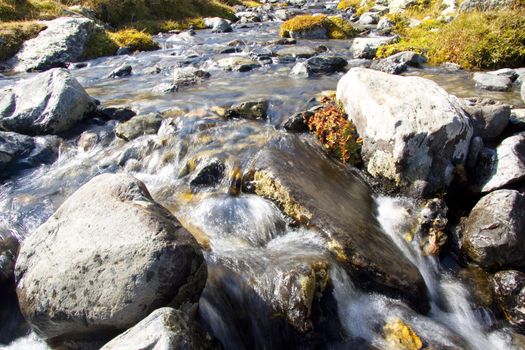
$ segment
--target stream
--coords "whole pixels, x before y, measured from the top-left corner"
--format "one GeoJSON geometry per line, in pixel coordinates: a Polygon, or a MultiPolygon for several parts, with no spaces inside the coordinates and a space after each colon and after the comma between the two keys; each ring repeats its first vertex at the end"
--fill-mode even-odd
{"type": "MultiPolygon", "coordinates": [[[[383,232],[419,270],[429,291],[431,310],[427,315],[419,314],[400,301],[379,294],[362,292],[326,249],[323,236],[314,229],[294,225],[273,203],[254,194],[229,195],[234,174],[245,169],[258,150],[271,145],[278,147],[286,133],[280,126],[287,117],[316,105],[311,99],[324,90],[334,90],[342,73],[303,79],[290,76],[294,61],[273,58],[273,62],[248,72],[225,71],[217,66],[217,59],[234,55],[263,55],[268,49],[267,42],[278,38],[279,22],[249,23],[229,33],[214,34],[209,30],[198,31],[194,37],[171,37],[166,34],[155,37],[163,49],[157,51],[95,59],[87,62],[87,67],[71,70],[90,95],[96,98],[106,107],[129,107],[139,114],[172,110],[180,116],[173,123],[164,122],[157,135],[146,135],[125,143],[113,136],[114,122],[87,124],[87,131],[98,134],[100,142],[87,151],[77,145],[77,136],[66,137],[61,144],[59,157],[53,163],[25,170],[0,185],[0,227],[9,228],[9,234],[22,240],[48,219],[64,200],[82,185],[98,174],[124,172],[131,174],[144,182],[155,200],[170,210],[208,249],[205,253],[208,269],[208,281],[199,303],[198,321],[227,349],[323,348],[328,349],[392,349],[381,334],[384,323],[400,319],[423,338],[444,349],[497,350],[512,349],[510,330],[498,327],[490,313],[471,304],[469,292],[450,269],[442,265],[438,258],[421,256],[417,248],[403,239],[401,227],[409,221],[416,220],[417,209],[411,200],[373,194],[377,209],[375,214],[383,232]],[[315,330],[305,337],[269,312],[265,300],[280,290],[281,277],[316,264],[329,265],[329,292],[322,297],[326,310],[312,312],[320,315],[315,330]],[[270,101],[269,117],[266,121],[226,120],[211,112],[213,107],[263,98],[270,101]],[[209,72],[212,76],[198,85],[183,88],[172,94],[158,95],[151,90],[158,84],[171,81],[173,67],[194,65],[209,72]],[[196,173],[213,161],[224,163],[226,176],[217,185],[194,191],[191,183],[196,173]],[[124,63],[133,66],[132,76],[117,79],[108,78],[109,73],[124,63]],[[217,53],[233,40],[244,41],[243,52],[228,54],[217,53]],[[162,69],[159,74],[150,74],[147,69],[156,66],[162,69]]],[[[477,90],[468,72],[426,67],[421,69],[410,68],[406,75],[415,75],[434,80],[450,93],[462,97],[489,97],[518,106],[522,104],[518,91],[504,93],[477,90]]],[[[349,57],[350,40],[299,40],[297,44],[313,47],[326,46],[329,53],[348,59],[351,66],[363,63],[349,57]]],[[[45,343],[32,333],[1,349],[47,349],[45,343]]],[[[0,77],[0,89],[32,74],[25,73],[0,77]]]]}

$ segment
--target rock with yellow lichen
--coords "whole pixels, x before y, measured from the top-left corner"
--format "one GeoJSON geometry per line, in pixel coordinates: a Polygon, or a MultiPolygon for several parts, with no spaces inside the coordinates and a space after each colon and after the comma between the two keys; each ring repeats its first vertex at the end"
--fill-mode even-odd
{"type": "Polygon", "coordinates": [[[399,319],[395,319],[395,320],[388,322],[383,328],[385,339],[392,349],[399,350],[419,350],[423,348],[423,343],[419,336],[409,327],[406,323],[399,319]]]}

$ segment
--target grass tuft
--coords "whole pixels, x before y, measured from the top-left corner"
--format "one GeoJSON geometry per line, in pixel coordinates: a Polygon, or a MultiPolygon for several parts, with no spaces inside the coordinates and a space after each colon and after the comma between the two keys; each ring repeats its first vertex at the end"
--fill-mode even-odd
{"type": "Polygon", "coordinates": [[[291,32],[299,32],[313,30],[319,28],[324,28],[327,32],[329,38],[334,39],[341,39],[354,37],[357,33],[355,29],[351,24],[340,17],[328,17],[324,15],[299,15],[288,20],[283,23],[280,28],[280,37],[290,37],[291,32]]]}

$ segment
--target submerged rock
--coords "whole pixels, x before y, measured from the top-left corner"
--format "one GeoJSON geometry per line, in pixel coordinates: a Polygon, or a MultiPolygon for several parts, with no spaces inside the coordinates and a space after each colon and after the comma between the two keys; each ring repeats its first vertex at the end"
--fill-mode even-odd
{"type": "Polygon", "coordinates": [[[205,350],[217,348],[211,343],[211,337],[204,331],[182,311],[173,309],[168,307],[164,307],[156,310],[132,328],[112,340],[101,348],[101,350],[118,350],[141,349],[167,350],[180,349],[205,350]]]}
{"type": "Polygon", "coordinates": [[[349,117],[355,125],[358,133],[363,140],[362,155],[369,173],[373,176],[390,180],[399,188],[409,194],[416,196],[427,196],[447,188],[453,180],[455,167],[465,163],[472,134],[472,127],[457,98],[449,94],[432,81],[417,77],[402,77],[362,68],[353,68],[338,82],[337,99],[342,102],[349,117]]]}
{"type": "Polygon", "coordinates": [[[493,285],[497,303],[500,309],[511,324],[525,330],[525,274],[519,271],[511,270],[497,272],[493,277],[493,285]]]}
{"type": "Polygon", "coordinates": [[[0,129],[33,135],[38,134],[55,134],[68,130],[84,118],[89,113],[96,109],[95,100],[88,95],[84,89],[67,69],[57,68],[39,74],[34,77],[18,82],[12,89],[0,90],[0,129]]]}
{"type": "Polygon", "coordinates": [[[111,72],[109,76],[111,78],[118,78],[128,76],[132,74],[132,66],[128,64],[123,64],[111,72]]]}
{"type": "Polygon", "coordinates": [[[240,56],[232,56],[234,57],[229,57],[218,60],[217,63],[219,67],[226,70],[244,72],[257,68],[261,66],[258,62],[249,58],[244,57],[240,56]]]}
{"type": "Polygon", "coordinates": [[[516,183],[525,179],[525,133],[521,133],[505,139],[495,150],[487,148],[483,149],[481,153],[477,164],[473,172],[474,183],[472,187],[473,191],[478,192],[489,192],[516,183]]]}
{"type": "Polygon", "coordinates": [[[299,223],[317,228],[326,235],[328,249],[338,261],[343,264],[358,286],[403,298],[417,308],[424,309],[428,306],[425,285],[417,269],[381,230],[374,215],[375,203],[370,194],[367,185],[358,177],[342,166],[333,162],[311,146],[307,145],[295,136],[290,135],[280,143],[281,148],[271,147],[262,150],[254,159],[249,173],[252,180],[255,193],[277,203],[287,215],[299,223]]]}
{"type": "Polygon", "coordinates": [[[197,301],[206,280],[206,264],[196,241],[165,208],[154,202],[143,183],[128,175],[105,174],[96,177],[83,186],[64,202],[52,217],[23,242],[16,265],[17,291],[22,312],[37,334],[51,342],[71,339],[104,340],[134,325],[159,307],[197,301]]]}
{"type": "Polygon", "coordinates": [[[39,33],[37,37],[29,40],[25,42],[20,50],[13,59],[14,70],[19,72],[36,70],[39,71],[59,67],[66,67],[68,63],[79,59],[83,55],[87,42],[96,29],[95,22],[89,19],[82,17],[61,17],[50,21],[43,22],[47,28],[39,33]]]}
{"type": "Polygon", "coordinates": [[[203,70],[191,66],[189,67],[179,68],[175,68],[173,74],[174,80],[174,84],[179,87],[184,86],[190,86],[198,83],[205,79],[210,77],[209,73],[203,70]]]}
{"type": "Polygon", "coordinates": [[[288,47],[285,47],[278,50],[277,50],[275,54],[279,57],[290,57],[309,58],[315,55],[316,51],[312,48],[307,46],[292,46],[288,47]]]}
{"type": "Polygon", "coordinates": [[[125,122],[118,124],[115,130],[115,135],[118,137],[128,141],[144,135],[152,134],[156,134],[160,127],[163,119],[159,113],[151,113],[149,114],[136,116],[125,122]]]}
{"type": "Polygon", "coordinates": [[[485,141],[496,140],[502,133],[508,125],[511,111],[510,106],[490,99],[474,98],[470,98],[468,99],[461,99],[464,104],[463,108],[471,118],[473,122],[474,132],[474,136],[480,136],[485,141]]]}
{"type": "Polygon", "coordinates": [[[335,56],[316,56],[318,57],[313,57],[303,62],[297,63],[292,70],[291,74],[295,75],[304,76],[308,76],[320,74],[332,74],[332,73],[344,71],[344,70],[348,62],[344,58],[335,56]]]}
{"type": "Polygon", "coordinates": [[[525,215],[525,196],[514,190],[498,190],[485,196],[475,205],[464,224],[463,247],[470,259],[484,268],[489,269],[521,265],[525,260],[525,215]]]}

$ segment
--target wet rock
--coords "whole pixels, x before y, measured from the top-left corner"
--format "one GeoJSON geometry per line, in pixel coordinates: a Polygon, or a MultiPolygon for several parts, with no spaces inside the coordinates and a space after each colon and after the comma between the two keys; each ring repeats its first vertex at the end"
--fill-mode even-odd
{"type": "Polygon", "coordinates": [[[505,139],[495,150],[485,148],[480,155],[480,159],[473,173],[473,191],[480,192],[489,192],[507,186],[525,179],[525,133],[521,133],[505,139]]]}
{"type": "Polygon", "coordinates": [[[396,39],[396,37],[368,37],[366,38],[356,38],[353,42],[351,48],[351,52],[354,58],[360,58],[373,59],[376,55],[377,50],[380,46],[388,44],[394,42],[396,39]]]}
{"type": "Polygon", "coordinates": [[[288,35],[290,38],[297,39],[328,39],[328,34],[325,28],[321,27],[315,27],[315,28],[299,31],[288,31],[288,35]]]}
{"type": "Polygon", "coordinates": [[[312,48],[307,46],[295,46],[291,47],[287,47],[279,49],[275,54],[279,57],[292,57],[305,58],[309,58],[315,55],[316,51],[312,48]]]}
{"type": "Polygon", "coordinates": [[[206,280],[206,264],[196,241],[165,208],[154,202],[143,183],[126,174],[105,174],[96,177],[83,186],[64,202],[52,217],[23,242],[16,265],[17,291],[22,312],[37,334],[55,344],[68,339],[108,340],[117,333],[133,326],[158,308],[167,305],[178,306],[185,302],[196,302],[206,280]]]}
{"type": "Polygon", "coordinates": [[[99,139],[98,135],[95,133],[87,132],[83,132],[80,136],[78,141],[77,144],[78,147],[85,152],[90,150],[95,147],[99,139]]]}
{"type": "Polygon", "coordinates": [[[484,143],[482,138],[478,136],[476,136],[472,138],[468,153],[466,165],[467,169],[473,169],[476,165],[478,161],[479,156],[484,147],[484,143]]]}
{"type": "Polygon", "coordinates": [[[130,55],[132,54],[132,50],[130,48],[126,47],[119,47],[117,50],[116,54],[117,56],[130,55]]]}
{"type": "Polygon", "coordinates": [[[101,114],[107,119],[111,120],[126,121],[130,119],[136,115],[136,112],[128,108],[124,107],[107,107],[100,110],[101,114]]]}
{"type": "Polygon", "coordinates": [[[154,66],[152,67],[148,67],[143,70],[143,74],[153,75],[158,74],[162,72],[162,68],[158,66],[154,66]]]}
{"type": "Polygon", "coordinates": [[[512,0],[466,0],[461,2],[459,9],[460,12],[468,12],[476,10],[482,11],[501,10],[499,9],[511,8],[514,6],[515,2],[512,0]]]}
{"type": "Polygon", "coordinates": [[[222,18],[216,17],[212,17],[214,18],[206,18],[205,17],[204,22],[207,28],[211,28],[213,33],[221,33],[232,32],[232,30],[231,23],[227,20],[222,18]]]}
{"type": "Polygon", "coordinates": [[[305,112],[297,113],[291,116],[284,122],[283,127],[286,131],[302,132],[306,132],[309,130],[308,125],[308,121],[310,117],[315,113],[307,111],[305,112]]]}
{"type": "Polygon", "coordinates": [[[332,73],[344,71],[345,68],[348,62],[344,58],[335,56],[316,56],[318,57],[313,57],[303,62],[297,63],[292,70],[291,74],[301,76],[307,76],[322,74],[332,74],[332,73]]]}
{"type": "Polygon", "coordinates": [[[367,12],[362,14],[357,22],[360,25],[364,26],[376,24],[378,23],[379,17],[377,13],[369,12],[367,12]]]}
{"type": "Polygon", "coordinates": [[[455,167],[465,163],[472,134],[472,127],[457,98],[449,94],[432,81],[417,77],[402,77],[362,68],[353,68],[338,82],[337,99],[342,102],[349,117],[354,123],[360,136],[363,140],[362,155],[368,171],[372,176],[387,179],[406,193],[415,196],[427,196],[447,188],[453,180],[455,167]]]}
{"type": "Polygon", "coordinates": [[[118,78],[128,76],[132,74],[132,66],[128,64],[123,64],[111,72],[109,76],[111,78],[118,78]]]}
{"type": "Polygon", "coordinates": [[[22,135],[12,132],[4,132],[0,131],[0,171],[2,171],[19,158],[29,154],[33,149],[35,145],[33,138],[28,136],[22,135]]]}
{"type": "Polygon", "coordinates": [[[144,115],[139,115],[132,118],[128,121],[121,123],[116,127],[115,132],[116,136],[127,141],[131,140],[144,135],[152,134],[156,134],[160,127],[163,119],[161,115],[157,113],[151,113],[144,115]]]}
{"type": "Polygon", "coordinates": [[[189,67],[179,68],[175,68],[173,74],[174,80],[174,84],[180,87],[183,86],[189,86],[194,85],[200,82],[205,79],[210,77],[209,73],[203,70],[191,66],[189,67]]]}
{"type": "Polygon", "coordinates": [[[85,118],[88,113],[94,111],[96,106],[94,101],[68,70],[56,68],[39,74],[33,77],[19,82],[9,90],[0,90],[0,129],[27,134],[54,134],[66,131],[85,118]]]}
{"type": "Polygon", "coordinates": [[[469,266],[469,267],[462,269],[458,272],[458,276],[471,293],[473,303],[475,308],[484,308],[487,310],[493,309],[494,297],[494,293],[491,281],[491,275],[479,267],[473,266],[469,266]]]}
{"type": "Polygon", "coordinates": [[[425,57],[414,52],[409,51],[405,51],[390,56],[386,58],[379,60],[374,60],[370,66],[371,69],[382,71],[386,73],[393,74],[399,74],[405,71],[410,66],[414,67],[418,67],[427,62],[425,57]]]}
{"type": "Polygon", "coordinates": [[[396,319],[389,322],[384,326],[383,331],[385,338],[386,342],[390,345],[392,349],[419,350],[423,348],[423,343],[421,339],[406,323],[399,319],[396,319]]]}
{"type": "Polygon", "coordinates": [[[509,128],[511,132],[516,133],[524,132],[525,130],[525,109],[513,109],[512,108],[511,113],[509,120],[509,128]]]}
{"type": "Polygon", "coordinates": [[[233,105],[226,110],[225,115],[226,118],[237,118],[254,119],[252,120],[261,119],[266,119],[267,115],[267,111],[270,103],[266,100],[258,100],[256,101],[248,101],[233,105]]]}
{"type": "Polygon", "coordinates": [[[478,73],[474,73],[473,79],[474,79],[476,87],[486,90],[495,91],[509,91],[512,85],[512,80],[505,76],[500,76],[492,74],[486,73],[482,73],[476,72],[478,73]]]}
{"type": "Polygon", "coordinates": [[[155,94],[169,94],[177,92],[179,87],[177,84],[173,83],[162,83],[153,87],[151,91],[155,94]]]}
{"type": "Polygon", "coordinates": [[[493,100],[480,98],[461,99],[464,104],[463,108],[471,118],[474,129],[474,135],[479,136],[485,141],[491,141],[496,140],[502,133],[508,125],[511,111],[510,106],[493,100]]]}
{"type": "Polygon", "coordinates": [[[448,222],[447,215],[448,209],[444,201],[436,198],[434,198],[426,203],[419,215],[418,220],[418,228],[417,232],[419,244],[424,255],[428,255],[439,256],[440,252],[447,241],[447,236],[445,229],[448,222]]]}
{"type": "Polygon", "coordinates": [[[95,22],[89,19],[81,17],[61,17],[54,20],[44,22],[47,28],[39,33],[37,37],[26,41],[13,60],[14,70],[19,72],[28,71],[40,71],[58,67],[66,67],[67,63],[78,60],[83,54],[86,45],[90,37],[96,30],[95,22]]]}
{"type": "Polygon", "coordinates": [[[327,241],[326,247],[345,268],[356,285],[366,290],[374,290],[391,295],[404,298],[414,307],[421,310],[427,308],[426,287],[416,267],[411,264],[386,234],[382,233],[375,216],[375,203],[366,184],[348,169],[330,160],[322,152],[321,147],[315,148],[306,144],[291,133],[286,138],[280,141],[278,146],[268,147],[259,152],[253,161],[247,179],[253,180],[247,186],[253,185],[253,192],[274,202],[290,217],[297,222],[309,227],[315,227],[324,234],[327,241]]]}
{"type": "Polygon", "coordinates": [[[475,262],[483,268],[491,269],[509,266],[516,266],[523,263],[525,256],[525,217],[523,213],[525,209],[525,196],[514,190],[500,190],[490,193],[481,199],[472,210],[464,224],[463,248],[471,260],[475,262]]]}
{"type": "Polygon", "coordinates": [[[224,177],[225,173],[225,166],[223,162],[218,160],[213,161],[209,162],[200,168],[200,170],[197,169],[198,173],[190,182],[190,187],[193,191],[197,190],[201,188],[210,187],[214,187],[218,185],[224,177]]]}
{"type": "Polygon", "coordinates": [[[216,348],[211,341],[211,337],[204,331],[182,311],[166,307],[156,310],[132,328],[112,340],[101,348],[101,350],[114,350],[147,349],[163,350],[182,349],[207,350],[216,348]]]}
{"type": "Polygon", "coordinates": [[[240,56],[232,56],[234,57],[229,57],[218,60],[217,63],[219,67],[225,70],[234,71],[244,72],[249,71],[253,69],[258,68],[261,66],[258,62],[249,58],[244,57],[240,56]]]}
{"type": "Polygon", "coordinates": [[[511,324],[525,330],[525,274],[519,271],[511,270],[497,272],[493,277],[493,285],[497,303],[500,309],[511,324]]]}

